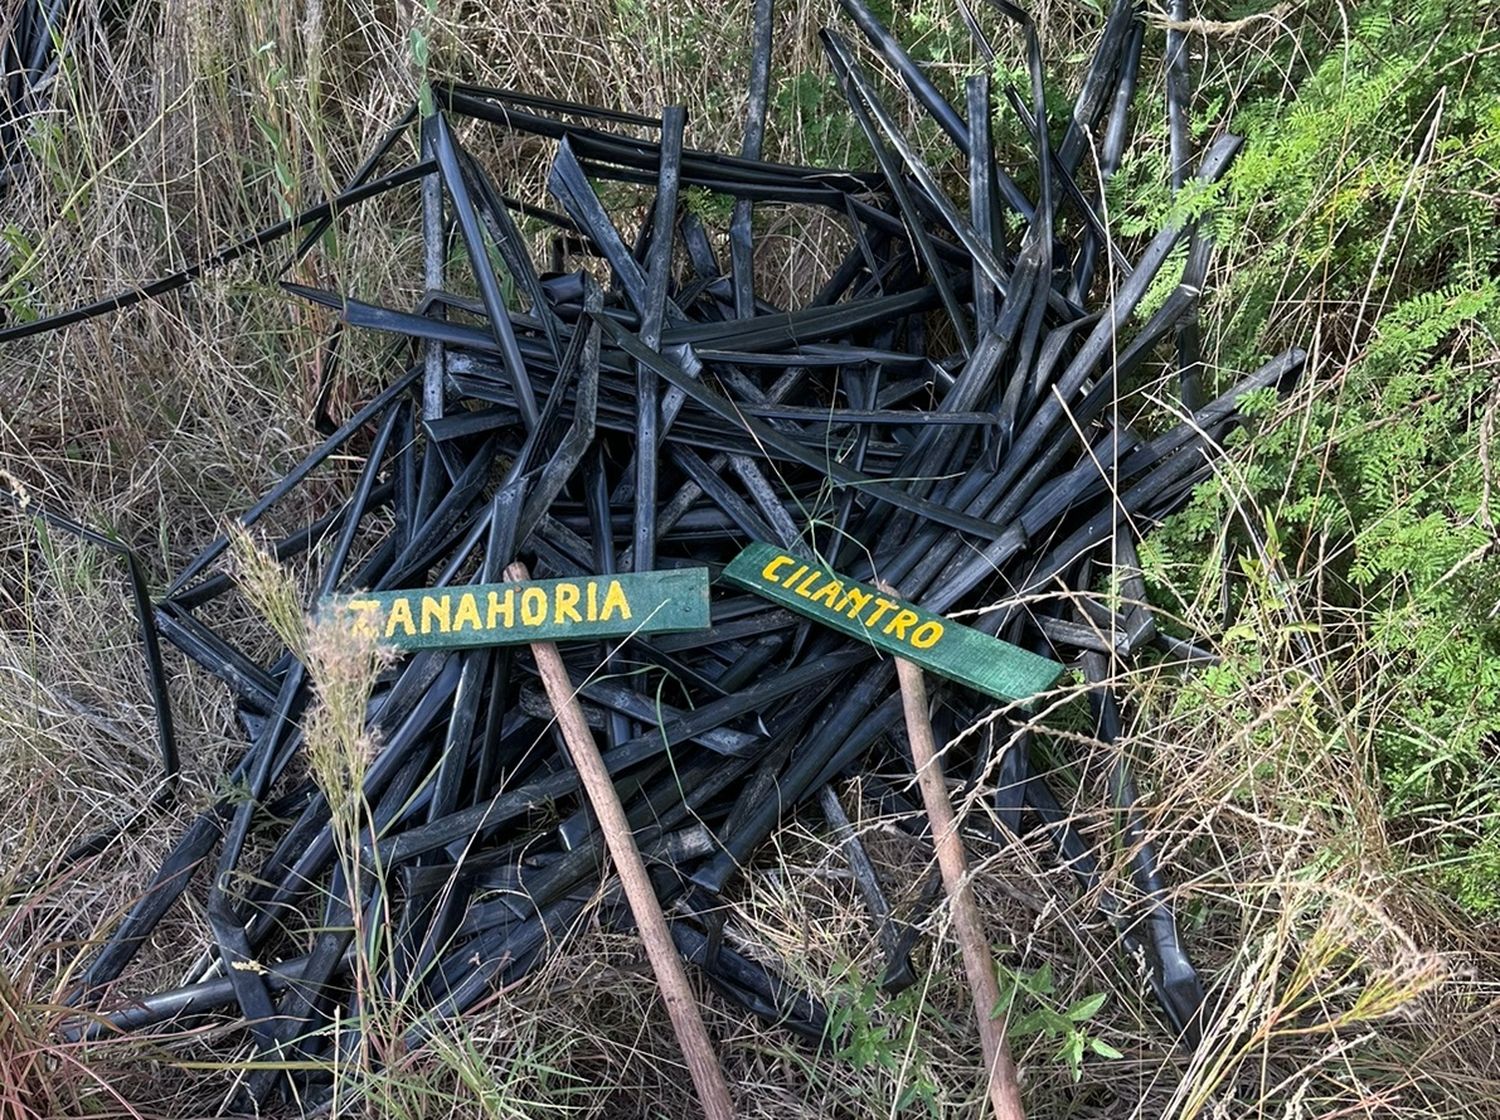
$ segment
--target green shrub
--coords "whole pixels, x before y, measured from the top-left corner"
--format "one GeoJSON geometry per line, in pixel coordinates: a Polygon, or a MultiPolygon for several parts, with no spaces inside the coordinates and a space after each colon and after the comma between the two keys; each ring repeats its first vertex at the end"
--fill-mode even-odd
{"type": "MultiPolygon", "coordinates": [[[[1222,560],[1204,555],[1227,521],[1248,522],[1262,542],[1273,541],[1294,598],[1322,634],[1326,671],[1338,677],[1379,769],[1394,834],[1425,835],[1407,848],[1415,859],[1439,867],[1445,885],[1473,911],[1500,910],[1500,545],[1490,448],[1500,394],[1500,221],[1500,58],[1493,6],[1470,0],[1454,4],[1364,4],[1320,61],[1297,77],[1293,55],[1266,54],[1261,89],[1233,119],[1247,143],[1227,182],[1215,223],[1223,266],[1208,322],[1226,378],[1295,342],[1314,353],[1304,388],[1289,405],[1256,418],[1237,477],[1204,484],[1188,508],[1158,531],[1147,550],[1158,579],[1192,590],[1221,577],[1222,560]]],[[[1243,609],[1251,584],[1231,588],[1231,601],[1243,609]]],[[[1309,39],[1305,27],[1285,43],[1309,39]]]]}

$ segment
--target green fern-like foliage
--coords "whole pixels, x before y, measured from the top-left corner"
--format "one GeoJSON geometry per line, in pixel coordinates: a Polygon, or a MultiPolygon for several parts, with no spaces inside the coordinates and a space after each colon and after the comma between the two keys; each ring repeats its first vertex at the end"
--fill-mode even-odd
{"type": "Polygon", "coordinates": [[[1475,911],[1500,910],[1500,478],[1500,29],[1492,4],[1465,0],[1459,3],[1365,4],[1346,30],[1331,26],[1327,56],[1297,76],[1297,57],[1267,52],[1263,89],[1232,122],[1247,139],[1214,218],[1225,266],[1219,301],[1208,310],[1222,366],[1243,370],[1293,342],[1314,350],[1308,384],[1291,404],[1254,418],[1233,479],[1209,483],[1149,542],[1154,568],[1181,588],[1223,578],[1222,564],[1203,560],[1234,510],[1250,503],[1277,538],[1282,565],[1323,634],[1380,771],[1395,835],[1423,833],[1408,849],[1415,863],[1435,867],[1453,893],[1475,911]],[[1416,827],[1437,818],[1451,823],[1445,831],[1416,827]]]}

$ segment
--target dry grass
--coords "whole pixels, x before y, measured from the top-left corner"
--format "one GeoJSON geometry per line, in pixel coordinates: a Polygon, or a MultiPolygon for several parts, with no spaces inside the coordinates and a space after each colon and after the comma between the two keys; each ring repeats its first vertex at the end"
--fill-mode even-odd
{"type": "MultiPolygon", "coordinates": [[[[1189,677],[1172,670],[1135,671],[1127,683],[1130,749],[1149,788],[1149,819],[1192,950],[1223,1007],[1209,1043],[1193,1058],[1171,1047],[1141,973],[1042,841],[976,848],[977,885],[998,957],[1024,972],[1051,965],[1059,1006],[1099,991],[1110,997],[1089,1030],[1125,1056],[1087,1062],[1076,1085],[1047,1042],[1023,1042],[1017,1052],[1036,1117],[1500,1117],[1497,949],[1394,853],[1365,760],[1365,729],[1383,708],[1267,593],[1263,619],[1227,647],[1225,669],[1189,677]]],[[[204,2],[79,7],[70,61],[23,190],[8,198],[0,300],[12,316],[74,304],[180,266],[208,248],[311,201],[340,180],[417,91],[409,28],[422,28],[437,72],[649,112],[673,101],[691,108],[690,144],[735,149],[748,7],[744,0],[580,0],[567,4],[438,4],[204,2]]],[[[239,740],[224,690],[176,657],[169,662],[186,772],[177,807],[151,815],[101,857],[37,884],[26,878],[62,847],[144,810],[154,792],[151,715],[120,574],[108,557],[0,512],[0,787],[7,795],[0,850],[0,1116],[210,1115],[223,1105],[244,1055],[232,1030],[70,1047],[55,1041],[56,999],[87,949],[144,884],[171,838],[207,799],[239,740]]],[[[6,350],[11,390],[0,404],[0,464],[41,495],[141,546],[158,578],[246,505],[316,439],[306,419],[322,377],[317,344],[326,321],[276,294],[260,261],[212,277],[188,293],[6,350]]],[[[637,946],[584,920],[548,965],[434,1044],[361,1077],[358,1112],[397,1117],[687,1116],[686,1080],[637,946]]],[[[907,1089],[926,1086],[909,1115],[978,1116],[977,1057],[958,960],[937,913],[915,991],[859,1010],[854,1052],[821,1055],[705,996],[708,1017],[745,1115],[770,1118],[894,1116],[907,1089]]],[[[769,956],[820,996],[857,1006],[879,973],[879,957],[838,855],[810,824],[790,824],[747,877],[726,934],[747,952],[769,956]]],[[[368,207],[304,269],[308,279],[400,303],[417,291],[415,209],[406,198],[368,207]]],[[[832,0],[778,4],[776,117],[767,142],[769,158],[859,159],[793,86],[801,73],[823,74],[814,32],[838,17],[832,0]]],[[[791,210],[764,213],[766,291],[804,294],[837,236],[823,217],[791,210]]],[[[844,791],[851,815],[895,883],[915,883],[930,860],[853,790],[844,791]]],[[[175,943],[203,923],[192,900],[161,925],[131,984],[163,986],[181,979],[175,943]]],[[[1037,10],[1057,58],[1084,47],[1100,21],[1089,6],[1057,0],[1037,10]]],[[[542,202],[544,169],[530,143],[482,152],[517,195],[542,202]]],[[[372,344],[358,343],[339,372],[333,407],[370,391],[378,374],[372,344]]],[[[296,517],[322,513],[355,467],[341,463],[305,489],[296,517]]],[[[1074,809],[1086,824],[1107,825],[1098,747],[1074,809]]],[[[1188,623],[1216,629],[1213,598],[1188,593],[1173,607],[1188,623]]],[[[940,26],[953,15],[940,0],[921,0],[916,12],[940,26]]],[[[1088,744],[1059,735],[1056,751],[1081,760],[1088,744]]],[[[1114,883],[1124,867],[1100,831],[1114,883]]],[[[1232,89],[1232,54],[1215,55],[1232,89]]]]}

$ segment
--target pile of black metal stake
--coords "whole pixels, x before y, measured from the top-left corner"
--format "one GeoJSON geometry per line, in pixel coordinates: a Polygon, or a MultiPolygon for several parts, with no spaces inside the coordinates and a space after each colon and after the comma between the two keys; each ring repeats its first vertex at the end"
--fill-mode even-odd
{"type": "MultiPolygon", "coordinates": [[[[1212,396],[1203,392],[1195,322],[1212,246],[1191,221],[1170,224],[1128,259],[1106,230],[1097,199],[1127,145],[1145,28],[1130,0],[1115,3],[1067,122],[1047,119],[1037,34],[1020,11],[999,2],[1027,38],[1032,90],[999,92],[1034,140],[1034,165],[1007,175],[991,149],[995,90],[978,75],[955,107],[858,0],[842,5],[898,83],[880,76],[838,29],[821,33],[829,63],[877,165],[861,172],[762,161],[773,5],[758,0],[745,144],[733,155],[687,149],[681,108],[648,117],[448,82],[435,88],[436,115],[403,120],[334,202],[252,237],[194,270],[89,308],[0,333],[2,341],[129,305],[291,232],[306,251],[340,212],[384,191],[421,192],[428,294],[410,311],[288,284],[290,295],[338,309],[341,328],[388,333],[394,359],[385,385],[239,521],[255,527],[336,454],[365,464],[345,500],[272,547],[313,572],[317,595],[495,581],[517,556],[540,578],[723,564],[755,539],[859,580],[888,582],[909,600],[1082,670],[1103,743],[1122,734],[1109,677],[1141,653],[1189,663],[1212,655],[1158,627],[1146,602],[1132,538],[1182,502],[1208,471],[1244,393],[1290,383],[1304,356],[1290,351],[1212,396]],[[760,203],[824,208],[846,223],[852,247],[803,306],[777,307],[756,293],[753,208],[760,203]],[[493,128],[550,143],[550,208],[515,201],[458,139],[493,128]],[[952,141],[953,158],[935,167],[898,128],[892,105],[912,97],[952,141]],[[624,228],[601,199],[601,182],[655,191],[639,228],[624,228]],[[1148,408],[1131,390],[1166,361],[1179,372],[1180,398],[1148,408]],[[734,200],[725,242],[685,202],[689,188],[734,200]],[[1151,315],[1135,314],[1169,260],[1184,260],[1180,282],[1151,315]],[[555,230],[544,268],[520,226],[555,230]]],[[[149,650],[157,634],[232,688],[249,745],[226,781],[236,792],[196,818],[84,973],[76,1000],[104,1014],[81,1031],[140,1030],[224,1010],[243,1016],[260,1058],[325,1060],[359,1046],[360,999],[347,979],[357,954],[380,952],[379,974],[412,1012],[411,1043],[564,950],[557,938],[600,896],[603,921],[628,928],[629,914],[602,879],[601,847],[524,646],[415,652],[386,671],[367,707],[378,748],[362,789],[372,817],[355,868],[301,759],[300,718],[314,697],[306,667],[290,654],[259,663],[215,617],[236,586],[221,537],[183,568],[145,615],[149,650]],[[163,917],[188,890],[203,892],[209,920],[188,986],[151,995],[132,988],[129,967],[163,917]]],[[[728,999],[815,1042],[827,1031],[825,1008],[722,940],[722,902],[784,819],[820,810],[855,871],[895,989],[912,981],[913,932],[939,895],[934,875],[914,913],[895,914],[833,791],[852,773],[920,833],[891,659],[753,596],[716,584],[709,630],[562,647],[684,956],[728,999]]],[[[938,740],[987,720],[949,754],[948,772],[981,784],[1004,834],[1044,829],[1086,890],[1102,870],[1032,756],[1032,711],[953,686],[937,691],[938,740]]],[[[1135,880],[1129,893],[1097,892],[1127,951],[1144,957],[1170,1027],[1192,1043],[1202,1002],[1121,760],[1108,782],[1135,880]]],[[[331,1092],[329,1075],[266,1068],[247,1087],[262,1105],[297,1078],[300,1101],[331,1092]]],[[[1184,83],[1175,70],[1167,86],[1174,166],[1188,168],[1184,83]]],[[[1223,177],[1238,140],[1219,136],[1174,183],[1223,177]]],[[[164,758],[175,767],[168,714],[162,712],[164,758]]]]}

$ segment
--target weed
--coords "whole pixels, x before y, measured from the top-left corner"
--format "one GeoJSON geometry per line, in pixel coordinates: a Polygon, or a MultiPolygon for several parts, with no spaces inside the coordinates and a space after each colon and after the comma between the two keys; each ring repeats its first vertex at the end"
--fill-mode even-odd
{"type": "Polygon", "coordinates": [[[1123,1053],[1092,1033],[1090,1024],[1108,1001],[1109,993],[1101,992],[1083,997],[1064,1008],[1055,1001],[1055,988],[1051,964],[1046,964],[1030,972],[1000,964],[996,966],[1001,1000],[991,1014],[991,1018],[1012,1017],[1008,1032],[1016,1041],[1036,1037],[1059,1044],[1053,1058],[1067,1067],[1075,1083],[1081,1080],[1085,1056],[1090,1053],[1105,1059],[1122,1059],[1123,1053]]]}
{"type": "Polygon", "coordinates": [[[840,994],[830,1016],[828,1036],[837,1041],[836,1057],[856,1070],[875,1072],[893,1083],[891,1114],[909,1114],[913,1109],[938,1117],[938,1087],[927,1068],[920,1033],[922,1020],[926,1011],[921,988],[911,988],[892,998],[883,998],[876,983],[863,977],[852,964],[847,966],[839,983],[840,994]]]}

